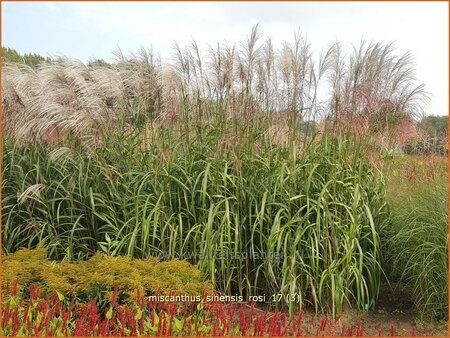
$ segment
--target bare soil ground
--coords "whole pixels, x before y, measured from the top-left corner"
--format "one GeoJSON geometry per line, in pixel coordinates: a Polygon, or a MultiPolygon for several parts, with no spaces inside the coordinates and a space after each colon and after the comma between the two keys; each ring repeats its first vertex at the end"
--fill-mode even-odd
{"type": "MultiPolygon", "coordinates": [[[[413,303],[406,293],[399,288],[395,289],[384,287],[380,292],[378,303],[374,310],[370,310],[366,312],[359,312],[354,309],[347,309],[339,316],[334,321],[331,315],[316,315],[314,311],[310,310],[305,310],[301,327],[301,336],[343,336],[357,335],[358,324],[361,323],[362,331],[362,336],[390,336],[393,334],[396,336],[412,336],[414,327],[416,336],[439,336],[446,337],[450,336],[448,330],[448,323],[444,322],[440,323],[432,320],[421,320],[415,309],[413,303]],[[321,324],[324,319],[328,320],[324,330],[320,331],[321,324]]],[[[298,332],[290,332],[289,335],[295,336],[298,332]]],[[[257,306],[262,311],[261,307],[257,306]]]]}
{"type": "Polygon", "coordinates": [[[326,329],[322,332],[317,331],[324,316],[315,317],[315,314],[306,312],[304,318],[302,335],[308,335],[312,336],[321,335],[341,335],[343,327],[345,335],[350,335],[350,331],[353,325],[353,335],[356,335],[358,323],[360,320],[363,330],[363,336],[377,336],[381,333],[382,336],[391,336],[392,325],[394,325],[396,336],[411,336],[413,333],[413,327],[416,326],[416,336],[449,336],[447,323],[440,323],[430,320],[419,321],[412,302],[405,293],[385,288],[381,292],[378,304],[374,311],[370,311],[363,313],[357,311],[353,309],[348,309],[344,311],[333,329],[331,319],[326,329]]]}

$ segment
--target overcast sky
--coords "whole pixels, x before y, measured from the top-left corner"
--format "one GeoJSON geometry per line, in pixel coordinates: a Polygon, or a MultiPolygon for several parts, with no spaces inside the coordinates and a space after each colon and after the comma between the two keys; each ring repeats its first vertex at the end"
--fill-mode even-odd
{"type": "Polygon", "coordinates": [[[341,41],[346,49],[359,45],[362,38],[368,41],[389,43],[395,41],[399,53],[411,51],[415,59],[418,78],[432,95],[427,114],[448,114],[448,57],[448,2],[420,2],[358,3],[350,2],[334,3],[281,2],[225,3],[221,2],[167,3],[138,3],[134,2],[120,3],[85,3],[81,2],[51,3],[2,2],[2,46],[16,48],[20,53],[33,52],[48,56],[62,54],[85,61],[93,57],[109,61],[112,57],[111,53],[118,45],[125,52],[132,51],[136,52],[140,46],[151,47],[164,58],[170,54],[175,40],[181,45],[189,43],[192,37],[201,45],[205,43],[213,44],[218,41],[242,42],[249,33],[253,25],[259,23],[264,35],[271,36],[275,43],[292,39],[294,32],[299,30],[307,35],[317,54],[336,40],[341,41]]]}

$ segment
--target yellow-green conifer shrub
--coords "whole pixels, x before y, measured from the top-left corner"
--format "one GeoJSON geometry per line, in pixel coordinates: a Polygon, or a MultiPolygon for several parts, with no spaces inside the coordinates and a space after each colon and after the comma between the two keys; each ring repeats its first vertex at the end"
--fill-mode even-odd
{"type": "Polygon", "coordinates": [[[186,261],[180,260],[160,261],[156,258],[138,259],[132,259],[125,256],[113,257],[98,253],[88,260],[74,263],[64,262],[52,262],[47,260],[46,250],[42,248],[32,250],[24,249],[3,257],[3,289],[17,279],[22,289],[34,283],[41,287],[41,297],[47,297],[56,291],[69,297],[74,297],[85,300],[95,298],[108,301],[114,288],[118,288],[120,298],[132,304],[136,299],[136,294],[139,289],[142,295],[154,293],[159,290],[163,295],[171,292],[175,294],[200,295],[204,293],[211,294],[213,290],[212,284],[205,280],[199,270],[186,261]]]}

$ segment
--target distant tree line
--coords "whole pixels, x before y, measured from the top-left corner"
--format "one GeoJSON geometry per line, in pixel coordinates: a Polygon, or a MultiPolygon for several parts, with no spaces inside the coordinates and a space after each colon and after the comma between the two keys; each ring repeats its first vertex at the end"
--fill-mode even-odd
{"type": "Polygon", "coordinates": [[[433,154],[438,155],[448,155],[448,115],[439,116],[435,115],[425,116],[418,124],[418,127],[422,135],[416,142],[407,144],[403,149],[406,154],[414,154],[429,155],[433,154]]]}
{"type": "Polygon", "coordinates": [[[6,47],[2,47],[2,64],[9,63],[22,63],[27,65],[31,67],[36,67],[41,64],[46,62],[50,62],[53,60],[49,57],[45,57],[41,55],[34,53],[26,53],[22,55],[19,52],[12,48],[6,47]]]}
{"type": "MultiPolygon", "coordinates": [[[[49,57],[45,57],[39,54],[35,53],[26,53],[22,55],[16,50],[12,48],[6,47],[2,47],[2,64],[9,63],[22,63],[34,68],[43,63],[50,63],[55,61],[55,59],[49,57]]],[[[108,67],[112,65],[102,59],[91,59],[87,64],[88,67],[99,66],[108,67]]]]}
{"type": "Polygon", "coordinates": [[[435,137],[444,136],[448,135],[448,115],[440,116],[432,115],[423,118],[420,123],[422,130],[426,131],[429,136],[431,137],[435,137]]]}

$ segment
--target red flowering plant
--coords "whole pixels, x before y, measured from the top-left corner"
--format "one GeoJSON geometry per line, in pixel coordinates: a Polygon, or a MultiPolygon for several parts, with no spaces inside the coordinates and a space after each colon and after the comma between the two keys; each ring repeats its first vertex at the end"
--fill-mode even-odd
{"type": "MultiPolygon", "coordinates": [[[[40,299],[38,286],[30,286],[25,290],[21,290],[17,281],[5,291],[8,295],[2,305],[1,320],[3,336],[203,336],[300,336],[304,335],[329,336],[363,336],[362,322],[348,328],[340,323],[341,316],[337,316],[334,320],[325,317],[318,321],[314,316],[306,329],[303,311],[290,317],[284,312],[271,312],[257,308],[254,303],[226,303],[214,300],[209,301],[205,293],[199,302],[186,299],[182,301],[171,300],[173,293],[166,295],[167,301],[159,301],[160,292],[153,297],[146,297],[139,291],[136,296],[136,305],[118,304],[118,289],[114,290],[110,305],[104,309],[99,308],[95,299],[84,303],[79,303],[66,299],[60,292],[47,299],[40,299]],[[312,332],[310,327],[316,327],[312,332]]],[[[395,327],[392,323],[390,335],[395,336],[395,327]]],[[[416,335],[416,328],[412,327],[412,335],[416,335]]],[[[380,329],[378,335],[382,334],[380,329]]]]}

